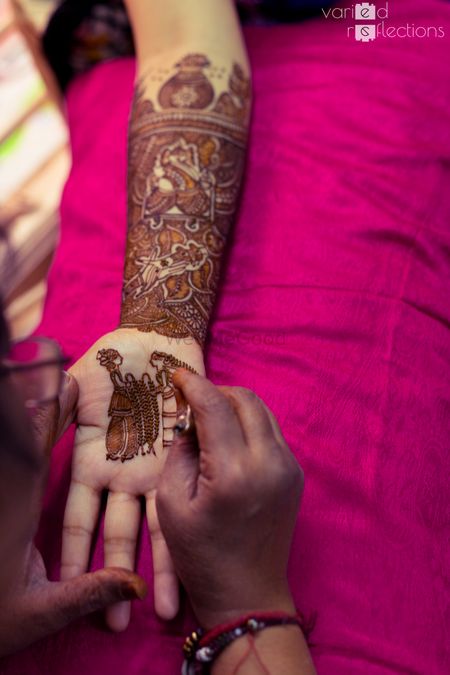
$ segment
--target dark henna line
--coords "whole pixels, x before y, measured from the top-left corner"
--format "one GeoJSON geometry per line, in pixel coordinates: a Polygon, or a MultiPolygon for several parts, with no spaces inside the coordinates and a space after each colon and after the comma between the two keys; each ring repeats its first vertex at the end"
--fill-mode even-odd
{"type": "Polygon", "coordinates": [[[228,80],[228,90],[217,95],[203,69],[210,65],[206,55],[188,54],[175,65],[176,71],[159,89],[156,102],[144,98],[143,79],[137,84],[129,127],[128,220],[128,234],[121,313],[121,327],[133,327],[145,332],[154,331],[167,336],[178,338],[194,337],[201,346],[204,342],[218,283],[221,256],[236,208],[244,166],[247,131],[250,109],[250,82],[239,65],[234,65],[228,80]]]}
{"type": "Polygon", "coordinates": [[[161,392],[161,388],[156,386],[147,373],[143,374],[139,381],[129,372],[124,377],[119,369],[123,362],[123,358],[116,349],[101,349],[97,354],[97,359],[103,367],[107,369],[114,387],[108,411],[110,420],[106,436],[106,459],[126,461],[134,458],[139,452],[143,455],[151,453],[155,455],[154,444],[159,432],[160,417],[157,396],[161,392]]]}
{"type": "Polygon", "coordinates": [[[137,455],[152,454],[156,456],[154,445],[160,431],[160,418],[162,418],[163,438],[163,448],[171,443],[170,433],[173,428],[173,421],[170,426],[163,423],[176,417],[176,412],[167,411],[168,401],[176,396],[172,382],[173,372],[178,368],[184,368],[194,373],[197,373],[191,366],[166,353],[156,351],[151,354],[150,363],[155,370],[156,384],[146,371],[138,381],[131,373],[123,375],[120,369],[124,359],[117,350],[112,348],[99,350],[96,357],[100,364],[107,369],[114,387],[108,410],[110,420],[105,440],[106,448],[106,459],[126,461],[132,459],[137,455]],[[162,396],[162,409],[160,414],[157,395],[162,396]]]}
{"type": "Polygon", "coordinates": [[[163,435],[163,448],[168,446],[172,443],[174,423],[177,417],[177,411],[173,412],[167,410],[167,401],[175,396],[172,379],[174,371],[179,368],[183,368],[193,373],[198,374],[196,370],[187,364],[164,352],[154,351],[151,356],[150,363],[156,370],[156,379],[162,390],[162,413],[163,435]]]}

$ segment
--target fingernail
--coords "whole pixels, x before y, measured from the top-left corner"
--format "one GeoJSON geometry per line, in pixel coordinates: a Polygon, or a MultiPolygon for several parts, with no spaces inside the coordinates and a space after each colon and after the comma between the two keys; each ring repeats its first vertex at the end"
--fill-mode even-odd
{"type": "Polygon", "coordinates": [[[137,597],[141,600],[145,598],[148,592],[148,590],[147,585],[143,579],[139,578],[132,582],[131,586],[137,597]]]}
{"type": "Polygon", "coordinates": [[[174,386],[174,391],[175,399],[177,407],[177,410],[186,406],[186,401],[182,392],[178,387],[174,386]]]}
{"type": "Polygon", "coordinates": [[[178,369],[174,372],[173,377],[176,378],[180,376],[192,375],[192,372],[184,368],[176,368],[178,369]]]}
{"type": "Polygon", "coordinates": [[[61,394],[63,394],[69,388],[70,384],[73,379],[72,375],[66,371],[62,371],[62,375],[61,394]]]}
{"type": "Polygon", "coordinates": [[[72,387],[74,381],[74,377],[69,373],[63,370],[62,375],[61,387],[59,394],[59,402],[61,411],[65,410],[66,406],[70,403],[70,396],[75,394],[72,387]]]}

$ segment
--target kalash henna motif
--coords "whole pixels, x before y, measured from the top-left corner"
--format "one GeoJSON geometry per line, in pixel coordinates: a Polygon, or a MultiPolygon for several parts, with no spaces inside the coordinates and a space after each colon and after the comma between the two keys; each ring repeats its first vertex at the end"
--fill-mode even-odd
{"type": "Polygon", "coordinates": [[[203,71],[211,65],[205,56],[191,53],[175,65],[177,72],[160,88],[156,103],[145,99],[142,81],[137,87],[129,126],[128,234],[121,316],[121,326],[150,331],[177,338],[194,337],[198,343],[203,344],[218,282],[220,262],[227,234],[235,213],[244,166],[247,131],[250,109],[250,82],[238,65],[234,65],[228,80],[228,90],[217,94],[203,71]]]}
{"type": "Polygon", "coordinates": [[[126,461],[138,455],[155,454],[154,444],[159,434],[161,416],[163,424],[163,447],[168,446],[172,440],[176,411],[175,394],[172,379],[173,372],[178,368],[184,368],[196,373],[192,367],[170,355],[160,352],[153,352],[149,361],[155,370],[156,385],[146,371],[138,381],[131,373],[123,375],[120,368],[123,363],[123,358],[117,350],[111,348],[98,350],[97,359],[101,365],[107,369],[114,387],[108,411],[110,419],[106,436],[106,459],[126,461]],[[158,394],[162,397],[161,414],[158,402],[158,394]]]}

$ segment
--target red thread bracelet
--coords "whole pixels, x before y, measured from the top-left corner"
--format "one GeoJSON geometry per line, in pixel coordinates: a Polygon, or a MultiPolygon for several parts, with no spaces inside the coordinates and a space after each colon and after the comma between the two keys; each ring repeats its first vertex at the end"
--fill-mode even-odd
{"type": "Polygon", "coordinates": [[[291,620],[295,623],[299,623],[299,616],[279,611],[277,612],[256,612],[245,615],[236,620],[216,626],[205,634],[200,641],[200,647],[208,646],[207,645],[222,634],[233,630],[252,620],[263,621],[265,622],[273,620],[291,620]]]}
{"type": "Polygon", "coordinates": [[[300,613],[294,614],[279,612],[255,612],[245,615],[234,621],[216,626],[206,633],[200,629],[194,632],[186,639],[183,649],[185,656],[185,663],[182,671],[184,675],[191,675],[204,672],[224,649],[235,640],[247,634],[254,634],[268,627],[292,625],[298,625],[304,633],[306,638],[311,631],[315,622],[316,615],[311,616],[308,622],[300,613]]]}

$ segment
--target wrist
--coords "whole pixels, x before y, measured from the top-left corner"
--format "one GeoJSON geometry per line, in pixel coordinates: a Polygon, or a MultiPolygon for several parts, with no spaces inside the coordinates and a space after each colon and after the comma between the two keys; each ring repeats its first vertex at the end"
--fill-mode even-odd
{"type": "MultiPolygon", "coordinates": [[[[297,648],[298,656],[307,649],[303,634],[305,618],[295,612],[275,611],[256,611],[241,616],[233,621],[221,624],[208,631],[195,631],[186,639],[183,649],[186,661],[186,665],[190,664],[189,672],[217,672],[227,672],[236,672],[236,665],[243,666],[245,672],[254,673],[254,666],[263,663],[258,656],[255,639],[260,647],[268,648],[268,655],[275,665],[289,666],[285,658],[273,660],[274,650],[283,656],[285,649],[297,648]],[[266,639],[266,628],[279,633],[274,641],[274,635],[266,639]],[[252,655],[256,655],[257,664],[245,663],[252,655]],[[201,666],[206,664],[206,671],[201,666]]],[[[295,667],[302,663],[299,658],[290,659],[290,666],[288,671],[283,667],[282,672],[299,672],[295,667]]],[[[304,673],[310,673],[309,669],[304,673]]]]}
{"type": "Polygon", "coordinates": [[[143,334],[157,335],[168,340],[169,343],[174,344],[188,346],[195,344],[203,349],[206,339],[206,334],[207,328],[209,321],[203,321],[200,327],[196,324],[182,323],[172,317],[169,322],[163,320],[159,321],[141,317],[137,320],[133,319],[133,315],[129,316],[130,308],[126,302],[122,307],[119,325],[118,328],[129,330],[136,330],[143,334]]]}
{"type": "Polygon", "coordinates": [[[155,331],[142,331],[136,328],[130,328],[119,326],[116,332],[120,333],[124,336],[128,335],[133,336],[134,340],[138,339],[145,351],[158,351],[175,356],[177,360],[193,369],[201,375],[205,374],[203,351],[201,347],[193,337],[177,338],[160,334],[155,331]]]}
{"type": "Polygon", "coordinates": [[[194,607],[194,612],[200,625],[204,630],[208,631],[219,625],[234,621],[242,617],[252,613],[275,612],[284,612],[290,614],[296,614],[296,609],[293,599],[289,591],[278,594],[262,595],[254,601],[243,604],[237,604],[233,607],[229,603],[225,606],[218,605],[213,608],[206,608],[194,607]]]}
{"type": "Polygon", "coordinates": [[[214,661],[210,670],[211,675],[224,675],[238,671],[243,675],[252,675],[263,672],[278,673],[285,675],[317,675],[311,657],[301,625],[274,625],[253,635],[248,634],[234,641],[222,651],[214,661]]]}

